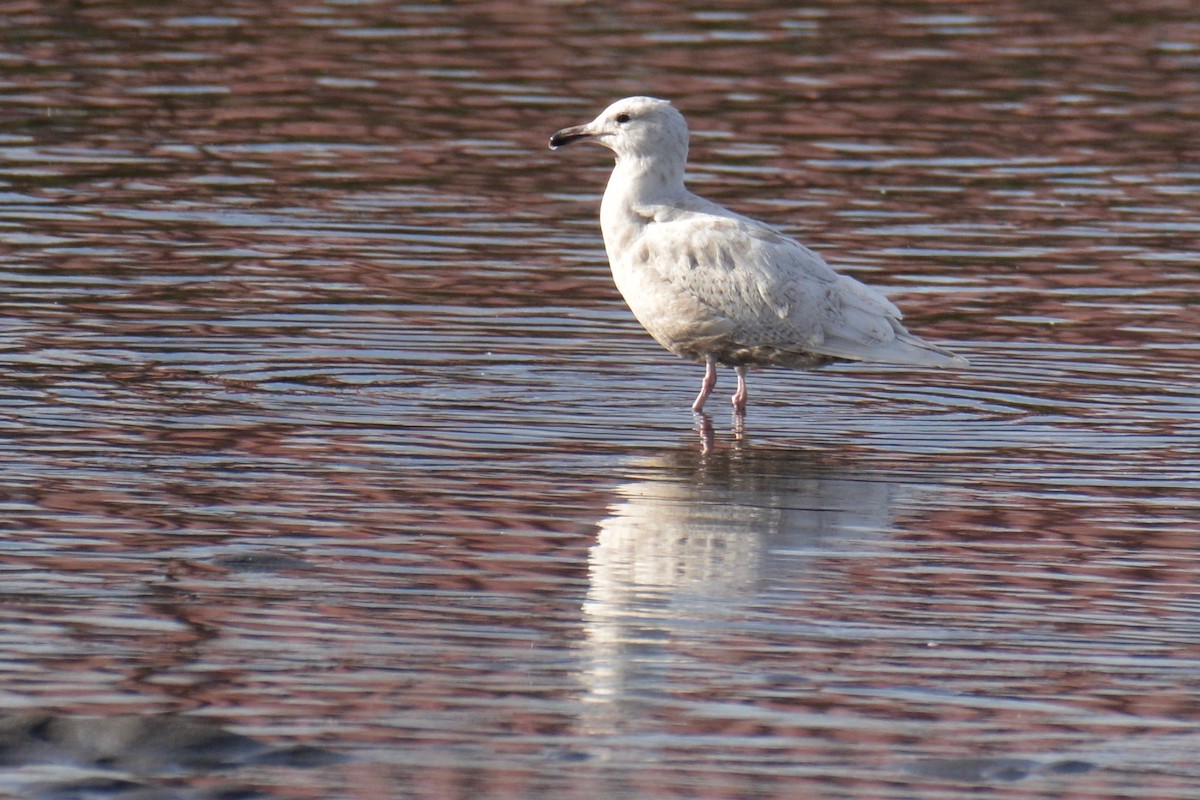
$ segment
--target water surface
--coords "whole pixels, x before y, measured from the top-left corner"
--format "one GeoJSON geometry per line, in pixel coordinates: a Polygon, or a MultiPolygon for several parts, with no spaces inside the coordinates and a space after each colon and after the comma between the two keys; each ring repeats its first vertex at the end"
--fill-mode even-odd
{"type": "Polygon", "coordinates": [[[447,7],[365,2],[10,5],[0,37],[0,238],[5,374],[0,399],[3,504],[0,729],[9,733],[2,790],[23,797],[129,796],[148,787],[171,797],[213,797],[234,787],[263,797],[382,798],[959,797],[984,785],[991,797],[1195,797],[1200,681],[1198,332],[1200,19],[1187,3],[1138,1],[1119,10],[1005,1],[957,9],[929,3],[704,6],[470,3],[447,7]],[[547,135],[635,92],[671,97],[693,125],[692,188],[802,238],[838,267],[889,292],[914,330],[971,358],[971,369],[952,373],[873,367],[751,374],[751,414],[737,427],[722,405],[733,375],[723,375],[706,422],[688,411],[702,371],[663,352],[628,315],[608,276],[596,215],[610,161],[600,149],[546,150],[547,135]],[[238,752],[200,760],[173,738],[161,760],[119,756],[132,719],[154,730],[206,731],[238,752]],[[71,744],[105,727],[116,756],[71,744]]]}

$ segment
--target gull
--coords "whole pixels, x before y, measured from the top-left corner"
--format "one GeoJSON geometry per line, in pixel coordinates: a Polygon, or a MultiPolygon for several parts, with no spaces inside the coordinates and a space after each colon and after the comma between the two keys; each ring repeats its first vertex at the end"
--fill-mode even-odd
{"type": "Polygon", "coordinates": [[[744,415],[749,397],[745,378],[750,367],[782,367],[812,369],[838,362],[863,362],[930,367],[966,367],[966,360],[910,333],[901,322],[902,314],[884,295],[852,278],[835,272],[818,254],[771,227],[688,192],[684,182],[689,136],[685,118],[666,100],[641,96],[617,100],[590,123],[556,131],[549,140],[551,150],[582,140],[600,144],[614,151],[616,161],[601,203],[601,229],[615,284],[638,321],[657,342],[677,356],[705,365],[705,375],[692,411],[700,413],[715,385],[718,365],[733,366],[739,383],[731,401],[736,415],[744,415]]]}

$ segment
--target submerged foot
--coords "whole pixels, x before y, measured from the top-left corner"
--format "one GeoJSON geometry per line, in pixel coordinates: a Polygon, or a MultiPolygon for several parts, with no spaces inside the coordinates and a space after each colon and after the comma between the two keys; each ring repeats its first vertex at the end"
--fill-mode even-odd
{"type": "Polygon", "coordinates": [[[704,404],[711,393],[716,383],[717,377],[715,360],[710,357],[706,359],[706,369],[700,392],[692,405],[693,412],[698,413],[702,412],[704,404]]]}
{"type": "Polygon", "coordinates": [[[748,390],[746,382],[746,376],[747,368],[743,366],[735,367],[738,382],[737,389],[731,400],[734,412],[739,417],[745,415],[748,399],[748,390]]]}

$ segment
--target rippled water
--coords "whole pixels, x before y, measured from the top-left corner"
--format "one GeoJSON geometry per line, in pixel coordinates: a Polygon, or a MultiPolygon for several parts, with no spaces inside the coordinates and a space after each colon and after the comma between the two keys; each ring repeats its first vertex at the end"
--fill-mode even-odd
{"type": "Polygon", "coordinates": [[[1200,258],[1200,17],[1189,2],[1142,0],[1118,8],[1047,3],[689,4],[330,3],[6,4],[0,39],[0,238],[5,375],[0,392],[2,468],[0,790],[19,797],[230,796],[353,798],[954,798],[986,786],[990,797],[1189,798],[1200,789],[1200,599],[1196,532],[1200,518],[1200,322],[1196,266],[1200,258]],[[688,410],[702,371],[662,352],[627,313],[607,273],[596,213],[610,162],[598,148],[549,153],[547,135],[635,92],[671,97],[693,124],[692,188],[799,236],[840,268],[888,291],[917,331],[970,357],[972,369],[955,373],[860,367],[752,374],[750,415],[740,429],[714,397],[710,439],[688,410]],[[120,755],[136,715],[234,732],[237,753],[212,756],[169,737],[144,759],[120,755]]]}

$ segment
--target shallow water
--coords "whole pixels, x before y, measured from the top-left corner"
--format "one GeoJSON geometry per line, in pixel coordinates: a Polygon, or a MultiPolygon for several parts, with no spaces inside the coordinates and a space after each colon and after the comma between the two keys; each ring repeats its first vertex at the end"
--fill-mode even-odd
{"type": "Polygon", "coordinates": [[[983,784],[991,797],[1194,797],[1199,786],[1200,596],[1195,554],[1200,513],[1200,312],[1197,305],[1200,18],[1187,3],[1137,1],[1120,11],[1039,3],[740,5],[734,10],[676,4],[407,6],[368,2],[8,5],[0,35],[0,238],[5,374],[0,393],[3,508],[0,712],[52,712],[64,731],[142,715],[212,724],[272,748],[319,748],[340,758],[331,764],[109,759],[4,744],[0,790],[21,797],[83,797],[87,781],[109,781],[106,797],[153,788],[166,797],[210,797],[233,786],[267,797],[378,798],[959,797],[983,784]],[[671,97],[693,124],[692,188],[802,238],[842,269],[888,291],[916,331],[970,357],[971,369],[953,373],[860,367],[751,374],[751,413],[739,428],[714,396],[706,424],[687,410],[702,371],[662,352],[627,313],[608,276],[596,216],[610,161],[600,149],[546,150],[548,134],[634,92],[671,97]]]}

